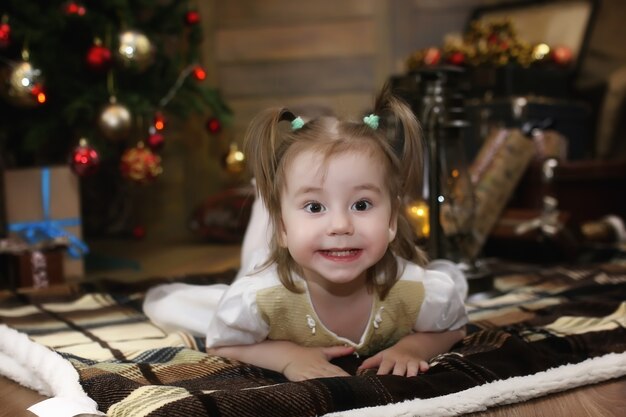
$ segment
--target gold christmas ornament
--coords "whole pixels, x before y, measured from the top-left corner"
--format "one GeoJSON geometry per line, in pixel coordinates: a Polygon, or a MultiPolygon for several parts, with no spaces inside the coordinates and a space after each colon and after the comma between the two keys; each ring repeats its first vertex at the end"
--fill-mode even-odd
{"type": "Polygon", "coordinates": [[[103,108],[98,118],[98,126],[102,134],[108,139],[116,141],[126,138],[130,132],[132,125],[132,117],[130,112],[126,106],[118,103],[115,97],[111,97],[110,103],[103,108]]]}
{"type": "Polygon", "coordinates": [[[229,151],[226,155],[224,159],[224,166],[227,171],[232,174],[238,174],[242,172],[245,168],[245,157],[244,152],[240,151],[236,143],[231,143],[229,151]]]}
{"type": "Polygon", "coordinates": [[[120,169],[122,176],[137,183],[146,184],[151,182],[157,177],[162,174],[163,170],[160,157],[144,146],[143,142],[139,142],[136,147],[128,149],[122,154],[120,162],[120,169]]]}
{"type": "Polygon", "coordinates": [[[126,67],[142,71],[149,67],[152,62],[154,55],[154,49],[152,44],[148,37],[139,31],[131,30],[122,32],[119,36],[119,46],[117,50],[117,56],[121,63],[126,67]]]}
{"type": "Polygon", "coordinates": [[[22,107],[30,107],[38,104],[37,93],[41,88],[42,83],[41,78],[41,70],[33,67],[31,63],[27,61],[23,61],[3,67],[0,73],[0,78],[2,85],[1,92],[8,102],[14,105],[22,107]]]}

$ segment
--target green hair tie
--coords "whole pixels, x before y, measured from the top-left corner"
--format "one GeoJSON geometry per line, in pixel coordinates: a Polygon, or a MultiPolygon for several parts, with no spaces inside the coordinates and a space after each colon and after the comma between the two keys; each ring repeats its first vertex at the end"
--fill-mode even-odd
{"type": "Polygon", "coordinates": [[[363,117],[363,122],[375,131],[378,128],[379,124],[379,116],[378,116],[374,114],[369,114],[371,115],[363,117]]]}
{"type": "Polygon", "coordinates": [[[305,124],[303,119],[299,116],[297,117],[291,121],[291,127],[293,131],[297,130],[303,127],[304,125],[305,124]]]}

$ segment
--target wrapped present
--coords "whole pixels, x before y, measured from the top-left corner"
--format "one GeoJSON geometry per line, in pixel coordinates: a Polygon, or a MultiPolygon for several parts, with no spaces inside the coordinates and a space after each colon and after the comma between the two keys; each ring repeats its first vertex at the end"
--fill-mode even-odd
{"type": "Polygon", "coordinates": [[[474,241],[469,245],[468,252],[470,259],[478,254],[490,232],[496,223],[536,152],[535,144],[517,129],[500,129],[493,132],[486,140],[469,169],[474,188],[476,204],[473,226],[474,241]]]}
{"type": "Polygon", "coordinates": [[[81,239],[80,204],[78,179],[71,172],[68,166],[49,167],[8,170],[4,173],[5,181],[5,199],[7,223],[10,235],[18,236],[30,246],[43,244],[60,239],[67,239],[67,248],[63,257],[63,269],[65,277],[82,277],[84,273],[84,266],[82,257],[88,250],[87,246],[81,239]]]}
{"type": "Polygon", "coordinates": [[[18,238],[14,237],[0,240],[0,255],[4,257],[8,267],[9,281],[3,284],[8,284],[9,288],[20,288],[29,287],[37,289],[64,282],[63,260],[67,239],[58,239],[40,244],[30,245],[18,238]]]}

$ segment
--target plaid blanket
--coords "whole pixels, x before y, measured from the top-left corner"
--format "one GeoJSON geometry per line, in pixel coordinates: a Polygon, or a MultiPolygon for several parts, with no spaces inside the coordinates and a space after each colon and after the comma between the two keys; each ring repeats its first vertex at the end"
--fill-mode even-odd
{"type": "MultiPolygon", "coordinates": [[[[130,284],[103,281],[65,286],[61,289],[24,294],[6,293],[0,298],[0,322],[59,354],[78,372],[80,385],[101,411],[110,416],[278,416],[355,415],[393,415],[388,407],[401,403],[413,415],[451,415],[479,410],[491,405],[517,401],[607,379],[626,375],[626,264],[611,263],[581,267],[557,267],[501,274],[494,280],[496,291],[491,297],[468,303],[470,318],[467,336],[449,352],[433,359],[429,372],[416,377],[378,376],[372,370],[354,375],[360,360],[352,356],[336,362],[355,376],[338,378],[324,378],[295,383],[274,372],[203,353],[203,341],[181,332],[166,332],[149,322],[141,311],[142,298],[148,287],[167,280],[153,280],[130,284]],[[531,394],[522,392],[525,384],[534,386],[531,394]],[[468,402],[469,394],[478,396],[468,402]]],[[[176,280],[196,284],[227,283],[234,275],[234,270],[209,276],[189,276],[176,280]]]]}

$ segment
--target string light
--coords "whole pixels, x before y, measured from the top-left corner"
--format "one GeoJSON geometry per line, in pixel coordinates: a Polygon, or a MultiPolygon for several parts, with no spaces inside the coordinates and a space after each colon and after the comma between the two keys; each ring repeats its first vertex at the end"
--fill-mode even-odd
{"type": "Polygon", "coordinates": [[[206,79],[207,75],[206,71],[200,66],[198,65],[194,67],[193,72],[194,76],[198,81],[202,81],[206,79]]]}

